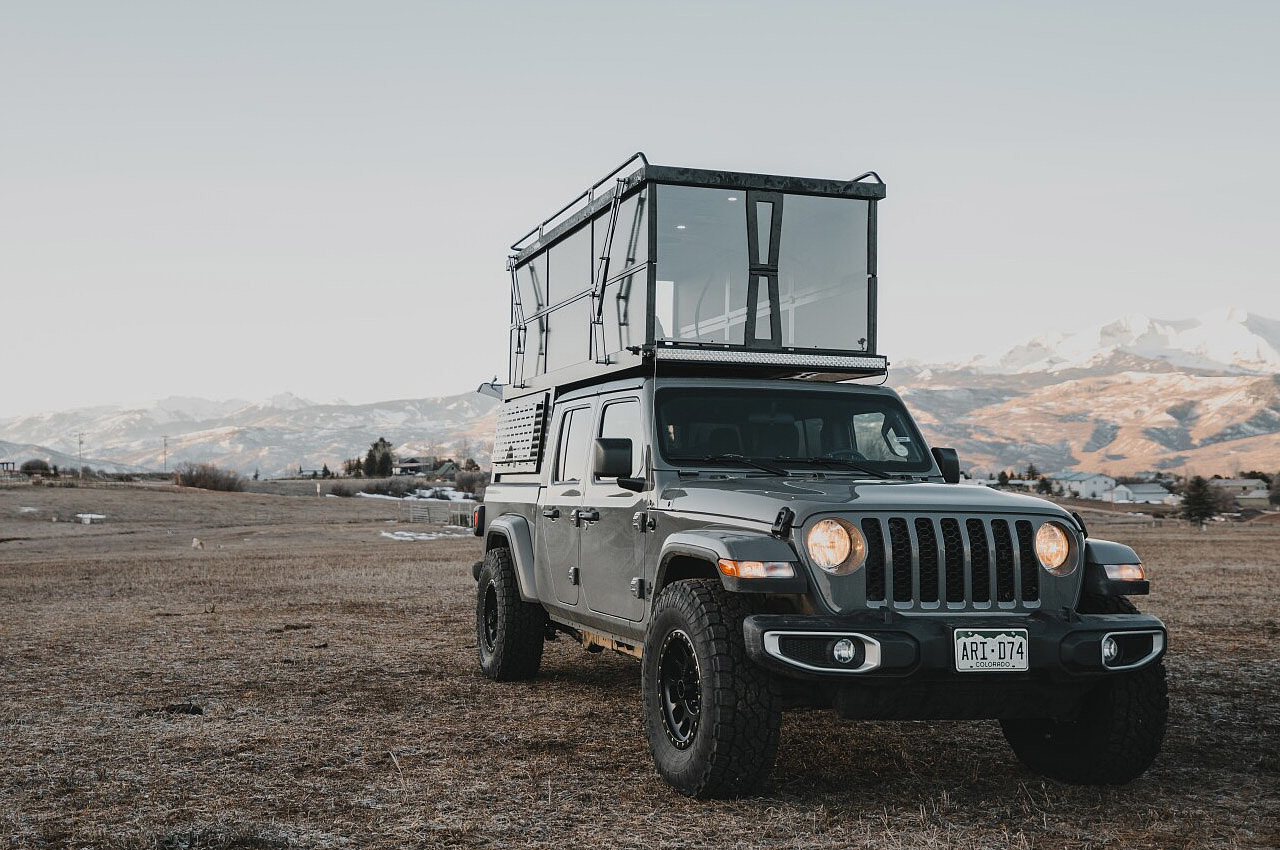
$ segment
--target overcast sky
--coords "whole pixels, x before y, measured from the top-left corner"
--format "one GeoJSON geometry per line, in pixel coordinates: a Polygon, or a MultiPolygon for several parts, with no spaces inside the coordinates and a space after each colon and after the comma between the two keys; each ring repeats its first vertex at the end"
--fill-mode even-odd
{"type": "Polygon", "coordinates": [[[841,178],[875,168],[889,185],[881,213],[881,351],[896,359],[955,360],[1004,349],[1032,335],[1132,313],[1185,318],[1228,304],[1280,319],[1280,97],[1280,3],[790,3],[174,2],[0,2],[0,415],[183,395],[257,400],[285,390],[316,400],[370,401],[461,392],[506,369],[507,245],[635,149],[664,164],[841,178]]]}

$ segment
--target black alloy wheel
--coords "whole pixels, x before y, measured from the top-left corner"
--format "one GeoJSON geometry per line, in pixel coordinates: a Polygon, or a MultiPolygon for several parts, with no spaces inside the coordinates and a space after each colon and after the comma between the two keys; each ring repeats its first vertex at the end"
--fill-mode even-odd
{"type": "Polygon", "coordinates": [[[498,634],[498,608],[497,591],[495,582],[490,580],[485,588],[483,604],[483,637],[486,649],[491,653],[496,649],[498,634]]]}
{"type": "Polygon", "coordinates": [[[668,634],[662,647],[659,664],[659,687],[662,703],[662,719],[665,731],[674,746],[681,750],[687,749],[693,742],[697,734],[701,707],[701,691],[700,670],[691,640],[683,630],[674,630],[668,634]]]}

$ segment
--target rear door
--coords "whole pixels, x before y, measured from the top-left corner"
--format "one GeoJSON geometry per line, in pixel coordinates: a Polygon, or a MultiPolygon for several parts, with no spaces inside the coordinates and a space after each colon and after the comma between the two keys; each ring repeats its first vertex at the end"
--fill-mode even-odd
{"type": "Polygon", "coordinates": [[[589,399],[582,403],[567,405],[559,420],[555,455],[551,470],[551,480],[544,492],[537,521],[538,525],[536,564],[541,575],[539,585],[548,577],[557,601],[567,605],[577,605],[579,598],[579,532],[577,514],[582,505],[583,485],[587,475],[588,451],[591,440],[593,406],[589,399]]]}
{"type": "MultiPolygon", "coordinates": [[[[632,582],[643,581],[645,544],[648,537],[640,527],[643,517],[638,520],[635,516],[648,508],[647,496],[618,487],[616,478],[600,478],[591,468],[584,492],[581,529],[580,558],[584,597],[589,608],[596,612],[634,621],[641,620],[644,611],[643,588],[632,582]]],[[[598,424],[592,436],[592,449],[595,437],[626,438],[632,441],[632,476],[644,476],[645,433],[641,400],[638,394],[608,397],[602,403],[598,424]]]]}

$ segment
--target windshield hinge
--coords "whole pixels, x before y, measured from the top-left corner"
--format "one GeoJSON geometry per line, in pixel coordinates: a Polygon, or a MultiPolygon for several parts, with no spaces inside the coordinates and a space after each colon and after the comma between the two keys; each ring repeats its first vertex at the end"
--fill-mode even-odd
{"type": "Polygon", "coordinates": [[[781,539],[786,539],[790,534],[795,518],[795,514],[793,510],[787,507],[783,507],[778,512],[771,530],[772,535],[781,539]]]}

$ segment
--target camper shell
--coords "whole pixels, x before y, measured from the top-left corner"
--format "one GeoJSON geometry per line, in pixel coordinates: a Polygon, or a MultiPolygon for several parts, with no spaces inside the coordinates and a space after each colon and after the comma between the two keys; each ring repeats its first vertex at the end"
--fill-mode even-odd
{"type": "Polygon", "coordinates": [[[883,374],[888,363],[876,351],[876,204],[885,197],[885,184],[872,172],[844,181],[658,166],[638,153],[513,244],[508,264],[511,277],[510,353],[507,397],[643,371],[751,374],[756,377],[804,376],[833,379],[883,374]]]}

